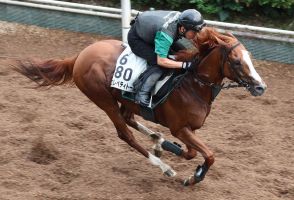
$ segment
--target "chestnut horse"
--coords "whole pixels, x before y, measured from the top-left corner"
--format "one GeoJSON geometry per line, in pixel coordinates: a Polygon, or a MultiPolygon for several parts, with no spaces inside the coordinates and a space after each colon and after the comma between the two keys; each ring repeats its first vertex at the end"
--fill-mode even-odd
{"type": "MultiPolygon", "coordinates": [[[[121,97],[121,92],[117,89],[110,87],[111,80],[115,70],[116,61],[118,57],[123,51],[122,42],[115,40],[103,40],[90,45],[80,52],[78,56],[73,57],[60,60],[48,60],[37,63],[32,61],[19,63],[15,66],[17,71],[39,84],[40,87],[45,86],[54,86],[59,85],[73,81],[80,90],[101,109],[106,113],[113,123],[117,131],[118,137],[126,142],[132,147],[149,159],[152,164],[160,167],[163,172],[170,176],[174,176],[175,172],[159,158],[150,153],[138,143],[128,125],[154,138],[157,142],[157,147],[173,152],[182,157],[188,160],[194,158],[197,152],[201,153],[205,160],[203,164],[198,166],[194,174],[184,181],[184,185],[193,185],[203,180],[208,170],[214,162],[214,154],[201,140],[199,136],[195,133],[195,130],[201,128],[210,111],[212,102],[216,94],[222,87],[223,78],[227,78],[247,88],[253,96],[259,96],[263,94],[266,88],[265,84],[254,68],[249,53],[243,45],[231,34],[221,34],[215,30],[207,27],[202,30],[195,39],[195,45],[199,49],[200,61],[191,71],[187,73],[180,86],[174,89],[166,101],[158,106],[155,110],[155,117],[159,124],[168,128],[173,136],[177,138],[187,146],[185,151],[176,145],[163,139],[161,134],[156,134],[139,123],[135,121],[134,114],[140,115],[140,107],[136,104],[121,97]]],[[[177,57],[179,60],[192,55],[187,52],[180,52],[177,57]]]]}

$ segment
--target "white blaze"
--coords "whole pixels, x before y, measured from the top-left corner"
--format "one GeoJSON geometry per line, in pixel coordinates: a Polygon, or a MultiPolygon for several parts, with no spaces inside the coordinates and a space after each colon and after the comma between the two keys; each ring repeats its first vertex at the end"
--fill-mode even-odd
{"type": "Polygon", "coordinates": [[[245,61],[249,68],[250,72],[250,76],[252,77],[257,81],[261,83],[262,83],[262,80],[258,73],[256,71],[251,60],[250,56],[248,51],[244,50],[242,50],[243,58],[244,62],[245,61]]]}

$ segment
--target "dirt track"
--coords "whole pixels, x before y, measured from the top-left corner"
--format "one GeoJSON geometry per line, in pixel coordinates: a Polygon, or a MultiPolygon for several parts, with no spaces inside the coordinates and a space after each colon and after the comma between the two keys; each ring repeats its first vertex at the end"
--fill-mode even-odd
{"type": "MultiPolygon", "coordinates": [[[[196,166],[202,162],[201,155],[189,162],[165,152],[162,159],[173,167],[179,174],[174,178],[168,178],[162,175],[160,169],[151,165],[148,161],[129,147],[117,137],[114,127],[106,115],[92,103],[76,87],[56,87],[49,90],[33,90],[35,85],[9,69],[8,65],[15,57],[22,59],[29,57],[48,58],[61,58],[73,55],[91,43],[102,38],[97,36],[13,24],[0,21],[0,146],[0,200],[80,200],[105,199],[118,200],[123,199],[140,200],[175,200],[196,199],[217,200],[240,199],[245,200],[294,199],[294,65],[256,61],[256,69],[268,85],[268,90],[264,96],[256,98],[240,88],[222,92],[214,103],[212,111],[204,126],[198,133],[215,153],[216,162],[207,175],[205,181],[193,187],[182,187],[181,180],[192,174],[196,166]],[[7,55],[11,59],[4,59],[7,55]]],[[[176,142],[170,135],[167,129],[144,121],[138,117],[139,121],[156,131],[164,133],[166,138],[176,142]]],[[[134,130],[135,137],[146,147],[151,148],[152,144],[148,139],[134,130]]]]}

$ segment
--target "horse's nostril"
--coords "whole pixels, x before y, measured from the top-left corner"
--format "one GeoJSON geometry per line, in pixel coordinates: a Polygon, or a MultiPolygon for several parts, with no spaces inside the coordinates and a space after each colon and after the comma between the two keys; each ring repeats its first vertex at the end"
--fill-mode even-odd
{"type": "Polygon", "coordinates": [[[251,85],[248,90],[249,90],[252,95],[255,96],[259,96],[263,95],[267,87],[265,84],[260,84],[256,85],[251,85]]]}
{"type": "Polygon", "coordinates": [[[264,89],[265,88],[259,86],[254,88],[258,91],[263,91],[264,89]]]}
{"type": "Polygon", "coordinates": [[[255,91],[259,93],[259,94],[263,94],[266,88],[267,87],[261,86],[256,86],[255,89],[255,91]]]}

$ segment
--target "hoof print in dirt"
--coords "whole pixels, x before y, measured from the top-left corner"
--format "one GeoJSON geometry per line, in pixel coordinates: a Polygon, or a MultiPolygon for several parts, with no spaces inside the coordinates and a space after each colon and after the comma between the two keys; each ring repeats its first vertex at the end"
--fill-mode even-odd
{"type": "Polygon", "coordinates": [[[56,160],[58,160],[59,154],[58,150],[51,144],[47,141],[45,142],[43,139],[43,137],[40,137],[33,141],[31,151],[28,157],[28,159],[36,163],[40,164],[47,165],[51,163],[56,160]]]}

